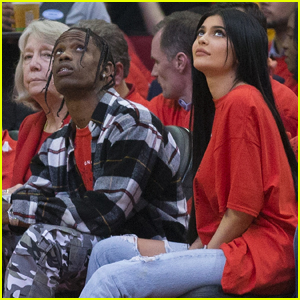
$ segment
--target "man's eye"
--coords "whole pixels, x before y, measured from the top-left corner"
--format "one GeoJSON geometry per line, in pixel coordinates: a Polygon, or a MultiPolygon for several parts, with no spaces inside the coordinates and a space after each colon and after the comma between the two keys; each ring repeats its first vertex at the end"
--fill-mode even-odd
{"type": "Polygon", "coordinates": [[[51,57],[51,53],[42,53],[42,56],[48,59],[52,58],[51,57]]]}
{"type": "Polygon", "coordinates": [[[54,53],[54,55],[60,55],[64,52],[60,49],[57,49],[54,53]]]}
{"type": "Polygon", "coordinates": [[[76,49],[78,51],[83,51],[84,50],[84,46],[80,45],[78,45],[76,49]]]}

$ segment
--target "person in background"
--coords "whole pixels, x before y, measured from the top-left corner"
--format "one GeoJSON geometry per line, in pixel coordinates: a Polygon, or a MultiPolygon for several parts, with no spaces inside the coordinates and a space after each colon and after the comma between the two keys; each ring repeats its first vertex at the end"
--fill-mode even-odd
{"type": "Polygon", "coordinates": [[[15,22],[12,16],[13,16],[14,13],[13,6],[10,2],[2,2],[2,31],[12,31],[12,24],[16,23],[15,22]]]}
{"type": "MultiPolygon", "coordinates": [[[[112,235],[131,233],[144,238],[160,240],[184,241],[188,217],[186,211],[186,201],[178,175],[180,156],[177,145],[160,121],[143,106],[124,99],[120,98],[113,88],[115,67],[112,55],[107,42],[89,29],[73,27],[58,38],[53,50],[53,64],[51,74],[58,92],[63,95],[72,121],[46,140],[31,164],[32,175],[26,184],[12,195],[10,222],[32,224],[22,237],[15,249],[8,266],[5,278],[5,297],[54,297],[60,284],[71,290],[79,291],[85,279],[86,270],[91,250],[95,243],[112,235]],[[20,282],[19,277],[25,280],[20,282]]],[[[51,87],[47,85],[46,92],[47,97],[51,87]]],[[[3,220],[8,213],[3,210],[3,220]]]]}
{"type": "MultiPolygon", "coordinates": [[[[244,12],[234,9],[217,9],[210,11],[201,18],[197,30],[197,35],[192,49],[193,57],[193,108],[194,114],[193,137],[194,199],[195,206],[189,226],[189,250],[175,252],[157,240],[163,250],[152,254],[163,253],[154,257],[140,250],[138,256],[132,259],[113,262],[115,253],[124,244],[119,237],[112,237],[110,247],[102,248],[102,260],[111,262],[101,266],[91,277],[79,297],[85,298],[117,297],[180,297],[185,293],[202,286],[220,285],[226,293],[242,295],[250,292],[258,296],[276,295],[294,292],[295,267],[293,257],[293,239],[297,223],[297,164],[282,123],[274,103],[267,61],[268,54],[267,49],[268,41],[266,32],[254,18],[244,12]],[[209,119],[214,112],[214,120],[209,119]],[[280,256],[281,263],[277,264],[280,256]]],[[[129,251],[134,257],[137,247],[132,246],[124,248],[124,252],[129,251]]],[[[138,240],[136,244],[140,249],[143,242],[138,240]]],[[[106,244],[107,239],[99,243],[106,244]]]]}
{"type": "Polygon", "coordinates": [[[156,32],[152,41],[151,56],[154,60],[154,65],[152,71],[152,76],[156,77],[162,89],[162,93],[151,99],[148,108],[161,120],[164,125],[175,125],[189,128],[189,121],[192,96],[191,63],[191,55],[190,50],[192,46],[196,27],[201,15],[188,11],[175,12],[163,19],[156,27],[156,32]]]}
{"type": "Polygon", "coordinates": [[[287,65],[288,70],[293,74],[293,77],[291,78],[290,79],[295,87],[295,92],[297,96],[298,94],[298,5],[296,5],[294,12],[291,14],[288,20],[287,29],[287,34],[282,46],[284,50],[285,57],[285,61],[287,65]]]}
{"type": "Polygon", "coordinates": [[[20,56],[15,75],[16,102],[25,104],[33,109],[37,112],[26,117],[20,126],[12,181],[10,187],[5,193],[10,194],[27,181],[31,175],[30,166],[31,159],[37,153],[45,139],[61,127],[69,122],[70,118],[63,100],[63,96],[58,93],[52,80],[50,86],[47,97],[45,98],[45,88],[48,78],[49,67],[53,46],[57,38],[70,27],[60,22],[45,20],[37,20],[30,23],[23,32],[19,40],[20,56]]]}
{"type": "Polygon", "coordinates": [[[114,89],[119,93],[122,98],[134,101],[143,105],[147,106],[149,102],[143,97],[138,92],[134,83],[137,82],[139,85],[140,78],[143,78],[143,75],[141,71],[138,67],[137,56],[133,54],[130,58],[128,45],[123,32],[119,28],[116,24],[105,22],[107,21],[94,19],[95,20],[81,20],[76,26],[84,28],[89,28],[101,37],[105,39],[108,43],[113,56],[116,68],[115,71],[115,84],[114,89]],[[127,82],[127,77],[130,77],[129,82],[127,82]]]}
{"type": "Polygon", "coordinates": [[[165,17],[176,11],[192,10],[193,9],[200,6],[205,8],[210,6],[211,2],[151,2],[122,2],[124,3],[116,2],[107,2],[107,8],[110,15],[113,23],[117,24],[124,33],[129,36],[145,36],[154,34],[153,27],[165,17]]]}
{"type": "MultiPolygon", "coordinates": [[[[297,82],[298,80],[298,5],[295,9],[294,13],[290,16],[288,23],[287,36],[283,44],[283,47],[285,51],[286,61],[289,70],[293,75],[293,79],[295,83],[295,86],[298,86],[297,82]]],[[[297,136],[293,137],[290,141],[291,145],[293,149],[297,159],[298,159],[298,130],[297,132],[297,136]]]]}
{"type": "Polygon", "coordinates": [[[259,5],[267,20],[268,28],[273,28],[275,31],[275,37],[269,45],[269,57],[277,61],[277,66],[273,72],[284,79],[284,84],[294,91],[296,91],[296,87],[294,82],[291,79],[293,76],[288,69],[285,61],[285,57],[284,53],[283,44],[287,34],[287,26],[288,20],[290,16],[294,11],[295,7],[298,4],[295,2],[260,2],[259,5]]]}
{"type": "Polygon", "coordinates": [[[73,25],[77,23],[81,20],[97,19],[101,19],[111,23],[111,20],[106,8],[105,2],[42,2],[40,8],[40,17],[43,18],[55,21],[63,22],[69,26],[73,25]]]}

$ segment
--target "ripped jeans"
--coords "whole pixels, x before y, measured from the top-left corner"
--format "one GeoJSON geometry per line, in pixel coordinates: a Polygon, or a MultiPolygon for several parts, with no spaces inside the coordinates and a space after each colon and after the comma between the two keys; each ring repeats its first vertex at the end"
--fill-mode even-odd
{"type": "Polygon", "coordinates": [[[178,243],[169,242],[165,242],[166,253],[151,257],[145,257],[141,256],[137,248],[137,237],[132,235],[112,237],[99,242],[93,249],[90,259],[86,284],[80,296],[83,298],[107,298],[111,297],[115,298],[124,297],[137,298],[154,297],[178,297],[189,291],[202,286],[220,284],[226,260],[225,256],[222,250],[218,249],[205,249],[187,250],[187,245],[178,243]]]}

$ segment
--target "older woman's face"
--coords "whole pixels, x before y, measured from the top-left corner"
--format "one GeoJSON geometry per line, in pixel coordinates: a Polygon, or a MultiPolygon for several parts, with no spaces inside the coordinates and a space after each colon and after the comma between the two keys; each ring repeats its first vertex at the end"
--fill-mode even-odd
{"type": "MultiPolygon", "coordinates": [[[[43,90],[47,82],[47,79],[49,75],[48,71],[52,53],[53,45],[48,44],[40,39],[38,39],[31,35],[28,39],[23,54],[23,81],[24,85],[28,92],[30,96],[39,102],[39,98],[43,101],[44,90],[43,90]]],[[[53,93],[59,95],[54,86],[53,81],[49,86],[49,93],[53,93]]]]}

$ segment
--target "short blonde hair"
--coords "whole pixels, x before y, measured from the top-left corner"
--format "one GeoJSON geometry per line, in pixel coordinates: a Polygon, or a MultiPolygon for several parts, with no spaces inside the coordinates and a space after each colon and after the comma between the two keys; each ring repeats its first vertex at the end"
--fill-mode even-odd
{"type": "Polygon", "coordinates": [[[13,99],[17,102],[22,103],[36,110],[41,110],[40,106],[29,94],[27,90],[24,85],[23,76],[23,55],[28,39],[31,35],[38,39],[46,42],[47,44],[54,45],[59,36],[64,32],[70,28],[61,22],[46,20],[35,20],[30,23],[23,32],[19,40],[18,44],[20,51],[20,57],[16,68],[15,75],[15,87],[16,95],[13,99]]]}

